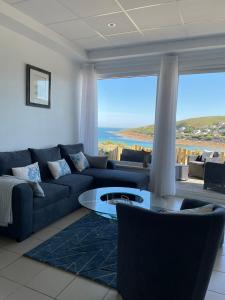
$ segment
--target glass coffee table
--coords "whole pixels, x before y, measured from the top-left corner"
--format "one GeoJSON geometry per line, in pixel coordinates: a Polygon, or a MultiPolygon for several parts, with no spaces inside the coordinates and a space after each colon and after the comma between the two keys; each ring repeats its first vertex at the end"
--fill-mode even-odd
{"type": "Polygon", "coordinates": [[[131,188],[119,187],[107,187],[105,188],[100,188],[89,190],[81,194],[78,199],[80,204],[84,207],[97,213],[104,217],[113,219],[117,219],[116,204],[123,203],[134,206],[153,210],[158,212],[162,212],[168,210],[177,210],[180,208],[176,206],[170,204],[172,204],[168,199],[156,197],[154,194],[148,191],[131,188]]]}

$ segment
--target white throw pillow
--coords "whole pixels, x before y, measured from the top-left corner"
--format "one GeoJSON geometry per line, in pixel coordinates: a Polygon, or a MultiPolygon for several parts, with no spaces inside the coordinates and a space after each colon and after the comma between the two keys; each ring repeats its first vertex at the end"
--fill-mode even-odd
{"type": "Polygon", "coordinates": [[[71,172],[70,168],[65,159],[61,159],[61,160],[51,162],[47,162],[49,169],[51,173],[55,180],[56,179],[57,179],[64,175],[71,174],[71,172]]]}
{"type": "Polygon", "coordinates": [[[80,172],[84,170],[90,166],[88,161],[84,154],[82,153],[84,152],[78,152],[80,153],[72,154],[69,155],[76,169],[80,172]]]}
{"type": "Polygon", "coordinates": [[[41,179],[39,166],[37,162],[36,163],[23,167],[12,168],[12,172],[14,176],[20,179],[21,179],[33,182],[41,182],[41,179]]]}
{"type": "Polygon", "coordinates": [[[212,158],[214,153],[213,151],[204,150],[202,154],[202,161],[203,161],[208,158],[212,158]]]}

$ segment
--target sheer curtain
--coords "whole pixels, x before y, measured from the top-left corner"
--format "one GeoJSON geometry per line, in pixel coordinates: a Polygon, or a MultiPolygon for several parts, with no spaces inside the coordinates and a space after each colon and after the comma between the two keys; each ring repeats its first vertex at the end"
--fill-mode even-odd
{"type": "Polygon", "coordinates": [[[178,57],[174,55],[166,55],[162,57],[160,73],[157,90],[157,97],[155,121],[155,132],[151,172],[151,188],[156,195],[162,196],[175,195],[176,191],[175,170],[175,166],[176,162],[175,158],[176,154],[176,112],[177,100],[178,80],[179,76],[178,71],[178,57]]]}
{"type": "Polygon", "coordinates": [[[91,155],[97,155],[98,151],[98,115],[97,92],[97,79],[95,71],[95,67],[94,64],[85,64],[82,68],[82,91],[81,98],[80,115],[79,126],[80,124],[79,133],[79,139],[84,145],[85,152],[91,155]]]}

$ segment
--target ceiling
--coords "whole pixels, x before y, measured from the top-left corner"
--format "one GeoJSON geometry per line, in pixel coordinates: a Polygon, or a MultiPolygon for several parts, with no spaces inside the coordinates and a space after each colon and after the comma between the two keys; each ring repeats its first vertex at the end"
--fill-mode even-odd
{"type": "Polygon", "coordinates": [[[174,40],[193,37],[225,33],[225,0],[137,0],[4,0],[4,1],[48,27],[76,45],[78,45],[87,50],[94,49],[152,42],[157,41],[174,40]],[[116,26],[108,27],[110,23],[116,24],[116,26]]]}

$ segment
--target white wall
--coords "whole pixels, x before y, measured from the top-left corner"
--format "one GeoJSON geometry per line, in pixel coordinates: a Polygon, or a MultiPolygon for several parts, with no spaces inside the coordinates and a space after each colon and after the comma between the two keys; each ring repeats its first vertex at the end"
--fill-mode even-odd
{"type": "Polygon", "coordinates": [[[28,147],[42,148],[55,145],[59,143],[73,143],[77,141],[78,133],[78,103],[80,90],[79,89],[79,65],[75,63],[63,56],[33,41],[3,27],[0,27],[0,151],[7,151],[24,149],[28,147]],[[38,108],[25,105],[25,65],[26,63],[42,68],[51,72],[52,79],[51,98],[51,109],[38,108]]]}

